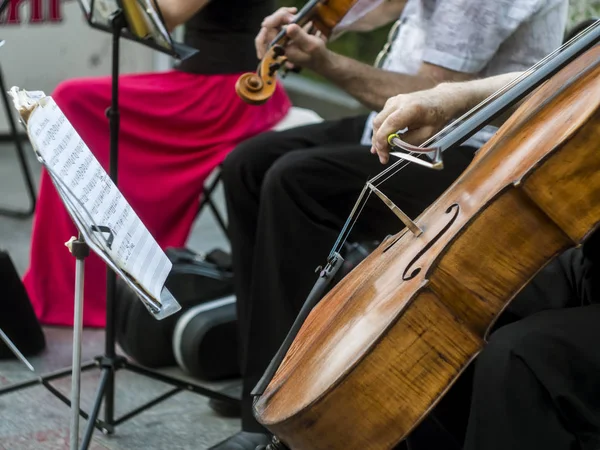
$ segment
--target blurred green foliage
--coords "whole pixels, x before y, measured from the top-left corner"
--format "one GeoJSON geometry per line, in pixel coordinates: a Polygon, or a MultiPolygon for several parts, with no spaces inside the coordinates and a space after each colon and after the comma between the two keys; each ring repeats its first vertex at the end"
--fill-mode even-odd
{"type": "MultiPolygon", "coordinates": [[[[390,28],[393,22],[389,25],[373,31],[365,33],[359,33],[349,32],[332,42],[328,44],[328,47],[335,52],[363,62],[367,64],[373,64],[377,55],[387,40],[387,36],[390,28]]],[[[285,6],[290,7],[294,6],[300,9],[307,3],[307,0],[276,0],[277,7],[281,7],[285,6]]],[[[324,81],[319,75],[307,70],[303,70],[301,74],[313,79],[324,81]]]]}
{"type": "Polygon", "coordinates": [[[587,19],[600,17],[600,0],[569,0],[569,28],[580,22],[587,19]]]}

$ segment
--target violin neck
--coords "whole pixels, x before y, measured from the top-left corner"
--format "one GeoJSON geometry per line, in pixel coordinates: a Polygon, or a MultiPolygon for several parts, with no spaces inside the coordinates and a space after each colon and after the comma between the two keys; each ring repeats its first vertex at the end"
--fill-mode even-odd
{"type": "MultiPolygon", "coordinates": [[[[314,12],[317,5],[324,2],[324,0],[311,0],[306,3],[298,13],[297,13],[293,23],[297,24],[301,26],[308,22],[310,18],[314,12]]],[[[284,27],[277,35],[270,44],[270,48],[276,45],[281,45],[284,43],[286,36],[286,31],[284,27]]]]}

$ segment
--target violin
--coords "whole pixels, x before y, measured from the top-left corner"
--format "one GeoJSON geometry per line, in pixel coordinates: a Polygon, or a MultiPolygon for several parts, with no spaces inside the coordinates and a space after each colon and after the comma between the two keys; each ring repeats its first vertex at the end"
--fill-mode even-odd
{"type": "MultiPolygon", "coordinates": [[[[257,105],[265,103],[275,92],[277,72],[281,69],[285,70],[285,64],[287,60],[285,53],[285,46],[288,40],[285,29],[282,29],[270,44],[267,52],[259,64],[256,73],[251,72],[241,75],[236,84],[235,89],[239,96],[247,103],[257,105]]],[[[320,31],[323,36],[329,37],[332,31],[358,0],[310,0],[298,13],[292,23],[302,26],[310,22],[314,31],[320,31]]]]}
{"type": "MultiPolygon", "coordinates": [[[[417,424],[427,415],[485,345],[490,328],[512,299],[548,262],[567,249],[581,244],[600,224],[600,50],[600,25],[594,25],[554,54],[545,63],[446,132],[430,148],[445,150],[455,147],[509,107],[533,92],[481,150],[457,181],[409,226],[384,240],[379,247],[341,281],[300,320],[299,330],[273,362],[274,371],[255,390],[254,413],[258,421],[277,436],[270,448],[288,448],[294,450],[389,450],[407,437],[417,424]]],[[[397,163],[369,182],[363,192],[381,193],[379,186],[397,163]]]]}

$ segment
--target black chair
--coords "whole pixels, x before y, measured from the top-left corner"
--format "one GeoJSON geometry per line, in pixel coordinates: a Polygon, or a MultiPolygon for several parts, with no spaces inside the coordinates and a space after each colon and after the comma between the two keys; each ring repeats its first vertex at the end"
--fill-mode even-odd
{"type": "MultiPolygon", "coordinates": [[[[206,182],[201,196],[196,219],[197,220],[206,207],[208,207],[219,227],[227,238],[229,237],[226,222],[222,214],[217,207],[212,197],[212,195],[221,180],[221,164],[213,170],[213,171],[206,182]]],[[[304,108],[292,107],[288,115],[278,124],[272,130],[283,130],[292,127],[306,125],[323,120],[315,113],[304,108]]]]}
{"type": "Polygon", "coordinates": [[[19,218],[26,218],[32,216],[36,205],[36,194],[33,181],[26,161],[25,153],[17,128],[13,114],[13,108],[9,100],[2,72],[0,68],[0,88],[6,116],[9,122],[10,130],[10,137],[15,146],[22,175],[24,179],[29,199],[29,207],[23,210],[0,207],[0,215],[19,218]]]}
{"type": "Polygon", "coordinates": [[[204,209],[208,206],[219,227],[228,239],[228,232],[225,220],[223,216],[217,207],[212,197],[211,197],[221,180],[221,166],[219,165],[212,173],[205,185],[200,200],[196,217],[196,221],[204,209]]]}

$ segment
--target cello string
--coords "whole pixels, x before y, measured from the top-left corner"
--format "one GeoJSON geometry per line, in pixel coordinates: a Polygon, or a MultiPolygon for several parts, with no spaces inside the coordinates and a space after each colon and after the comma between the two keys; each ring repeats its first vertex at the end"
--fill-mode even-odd
{"type": "MultiPolygon", "coordinates": [[[[419,147],[424,148],[436,142],[491,102],[495,100],[536,71],[554,57],[565,49],[570,47],[575,42],[600,26],[600,20],[597,20],[594,24],[583,30],[575,36],[549,54],[537,63],[522,73],[512,81],[501,88],[485,99],[421,144],[419,147]]],[[[365,205],[359,207],[360,203],[364,196],[365,190],[369,189],[366,202],[370,196],[372,190],[368,188],[368,182],[378,187],[412,163],[401,158],[367,182],[361,193],[337,239],[335,244],[330,254],[330,258],[336,251],[340,251],[347,239],[365,205]]],[[[408,152],[408,154],[421,158],[422,153],[408,152]]]]}
{"type": "MultiPolygon", "coordinates": [[[[423,148],[429,146],[439,140],[466,120],[478,112],[483,108],[529,76],[565,49],[569,47],[577,40],[591,32],[600,25],[600,19],[593,24],[556,49],[530,68],[523,72],[511,82],[502,87],[458,118],[421,144],[419,147],[423,148]]],[[[403,162],[408,164],[411,163],[401,159],[370,180],[370,183],[379,186],[376,182],[403,162]]],[[[415,156],[416,152],[408,152],[409,155],[415,156]]],[[[422,154],[417,155],[419,158],[422,154]]],[[[398,172],[397,169],[394,174],[398,172]]],[[[406,167],[405,164],[402,168],[406,167]]]]}
{"type": "Polygon", "coordinates": [[[352,223],[347,231],[347,233],[342,242],[340,247],[338,248],[338,252],[341,251],[342,247],[346,242],[356,223],[367,203],[373,191],[369,189],[366,197],[360,209],[354,218],[353,217],[352,223]]]}
{"type": "Polygon", "coordinates": [[[341,252],[343,246],[346,242],[350,234],[368,201],[372,193],[372,190],[368,188],[368,184],[365,184],[354,207],[336,241],[330,253],[329,258],[333,257],[336,252],[341,252]]]}
{"type": "Polygon", "coordinates": [[[340,244],[344,235],[350,224],[350,223],[359,207],[360,202],[363,198],[368,187],[368,184],[365,184],[346,221],[331,251],[329,256],[332,257],[338,247],[343,245],[343,243],[340,244]]]}

